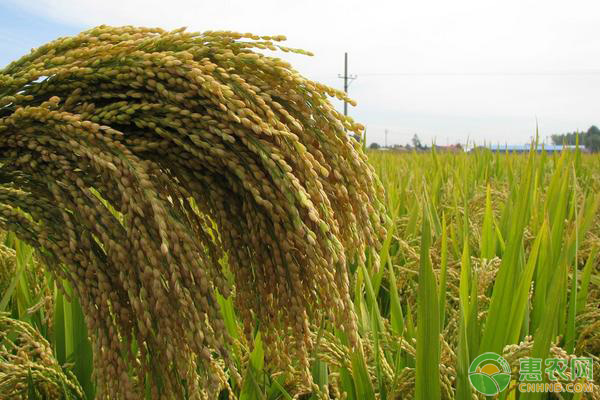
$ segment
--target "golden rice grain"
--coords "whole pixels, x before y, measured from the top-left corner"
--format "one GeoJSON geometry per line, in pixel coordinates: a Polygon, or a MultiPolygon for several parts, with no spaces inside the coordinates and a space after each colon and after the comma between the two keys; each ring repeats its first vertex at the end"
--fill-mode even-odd
{"type": "Polygon", "coordinates": [[[360,134],[363,127],[337,112],[326,98],[331,95],[349,101],[343,93],[301,77],[288,63],[254,50],[263,48],[305,53],[276,44],[286,38],[224,32],[193,33],[146,28],[101,26],[69,38],[62,38],[43,46],[0,71],[0,142],[2,187],[0,224],[45,253],[52,273],[70,281],[80,300],[93,341],[95,370],[99,398],[141,398],[147,383],[154,397],[182,398],[187,390],[195,399],[213,395],[227,384],[222,369],[237,377],[225,349],[230,340],[217,301],[218,293],[227,296],[235,290],[235,303],[250,342],[254,326],[261,329],[270,361],[284,367],[289,359],[275,353],[287,347],[308,378],[308,354],[313,344],[310,326],[325,317],[346,329],[353,346],[359,345],[350,301],[348,270],[350,262],[363,262],[365,246],[377,246],[385,225],[382,189],[359,146],[346,133],[360,134]]]}

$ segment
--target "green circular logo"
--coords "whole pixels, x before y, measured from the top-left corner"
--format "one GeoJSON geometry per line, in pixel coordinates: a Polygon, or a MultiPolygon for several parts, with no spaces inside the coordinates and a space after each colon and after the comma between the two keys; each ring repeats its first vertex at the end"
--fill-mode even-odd
{"type": "Polygon", "coordinates": [[[501,356],[492,352],[487,352],[474,359],[469,368],[469,379],[474,389],[483,394],[488,396],[495,395],[506,389],[510,383],[511,377],[511,371],[508,362],[501,356]]]}

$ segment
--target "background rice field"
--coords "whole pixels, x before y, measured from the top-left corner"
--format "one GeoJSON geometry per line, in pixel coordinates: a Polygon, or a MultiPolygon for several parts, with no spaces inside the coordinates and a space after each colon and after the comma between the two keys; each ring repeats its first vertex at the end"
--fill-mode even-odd
{"type": "MultiPolygon", "coordinates": [[[[245,339],[231,298],[218,298],[226,325],[234,341],[230,351],[243,379],[239,385],[227,375],[219,378],[229,382],[232,392],[222,391],[220,398],[261,399],[323,398],[368,399],[468,399],[485,398],[473,391],[468,379],[468,366],[477,355],[489,351],[499,353],[510,363],[514,379],[510,388],[496,397],[503,399],[540,399],[560,397],[539,393],[520,394],[515,388],[520,357],[593,357],[595,371],[600,371],[600,264],[598,256],[600,228],[600,156],[567,151],[560,154],[534,153],[519,155],[480,151],[467,154],[370,152],[369,157],[384,186],[389,216],[388,230],[381,250],[369,249],[366,264],[351,263],[353,301],[365,354],[351,353],[344,333],[325,319],[314,329],[317,346],[312,350],[310,362],[314,384],[311,388],[299,380],[298,365],[290,364],[286,370],[273,370],[258,333],[251,344],[245,339]],[[381,268],[374,268],[374,257],[380,256],[381,268]]],[[[66,282],[53,281],[32,249],[7,232],[0,250],[0,373],[0,398],[11,398],[20,392],[21,398],[93,398],[95,393],[91,350],[82,311],[66,282]]],[[[600,398],[600,373],[596,373],[594,394],[562,395],[564,399],[600,398]]]]}

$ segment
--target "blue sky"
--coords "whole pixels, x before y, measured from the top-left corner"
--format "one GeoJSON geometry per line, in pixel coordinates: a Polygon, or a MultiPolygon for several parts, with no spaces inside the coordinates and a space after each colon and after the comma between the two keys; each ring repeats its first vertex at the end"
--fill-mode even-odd
{"type": "Polygon", "coordinates": [[[68,25],[58,21],[45,18],[40,13],[33,13],[10,2],[0,1],[0,67],[4,66],[26,54],[31,49],[39,46],[60,36],[72,35],[77,33],[82,30],[85,26],[76,23],[68,25]]]}
{"type": "Polygon", "coordinates": [[[534,134],[537,120],[543,138],[554,133],[586,129],[592,124],[600,124],[600,115],[597,104],[600,91],[600,36],[597,31],[600,2],[593,0],[547,0],[543,2],[535,0],[422,0],[417,2],[334,0],[263,0],[252,1],[162,0],[0,0],[0,66],[28,53],[30,49],[60,36],[71,35],[99,24],[157,26],[169,29],[186,26],[193,31],[222,29],[263,34],[285,34],[289,45],[313,51],[314,57],[282,54],[301,72],[310,78],[338,88],[343,86],[338,74],[343,72],[343,53],[349,52],[350,72],[359,76],[350,86],[350,94],[358,103],[358,107],[349,109],[350,115],[367,127],[369,139],[383,144],[385,129],[389,131],[388,144],[407,143],[416,132],[426,144],[434,140],[439,144],[463,142],[468,138],[479,143],[525,143],[534,134]]]}

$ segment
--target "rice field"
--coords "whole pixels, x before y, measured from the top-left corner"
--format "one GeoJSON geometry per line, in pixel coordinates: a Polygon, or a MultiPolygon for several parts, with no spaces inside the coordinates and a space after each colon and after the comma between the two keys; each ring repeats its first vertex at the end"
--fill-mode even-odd
{"type": "MultiPolygon", "coordinates": [[[[380,247],[367,247],[365,261],[349,260],[350,290],[362,351],[354,350],[344,330],[325,316],[310,329],[314,345],[309,352],[310,380],[302,372],[302,361],[293,358],[283,369],[271,360],[272,352],[255,327],[249,341],[232,297],[219,297],[219,308],[229,335],[233,338],[226,348],[241,379],[235,378],[226,365],[215,379],[220,399],[485,399],[469,382],[469,365],[479,355],[490,351],[501,355],[510,365],[511,382],[495,399],[600,399],[600,375],[594,375],[594,392],[571,394],[521,393],[518,389],[520,358],[591,357],[595,371],[600,371],[600,264],[598,256],[600,228],[600,156],[573,152],[516,155],[481,151],[467,154],[416,153],[402,154],[374,151],[367,155],[384,187],[388,226],[380,247]]],[[[8,232],[1,248],[0,281],[0,398],[62,398],[71,399],[94,398],[96,389],[92,349],[82,309],[66,280],[58,281],[44,268],[40,254],[8,232]]],[[[151,387],[147,387],[146,398],[153,398],[151,387]]]]}
{"type": "Polygon", "coordinates": [[[280,45],[285,37],[219,32],[194,33],[148,28],[102,26],[46,44],[0,71],[0,399],[287,399],[525,399],[599,399],[600,333],[599,217],[600,156],[576,151],[514,155],[479,150],[466,154],[368,152],[350,136],[363,134],[364,127],[338,112],[329,101],[330,96],[352,103],[345,94],[301,76],[288,62],[264,54],[263,50],[308,53],[280,45]]]}

